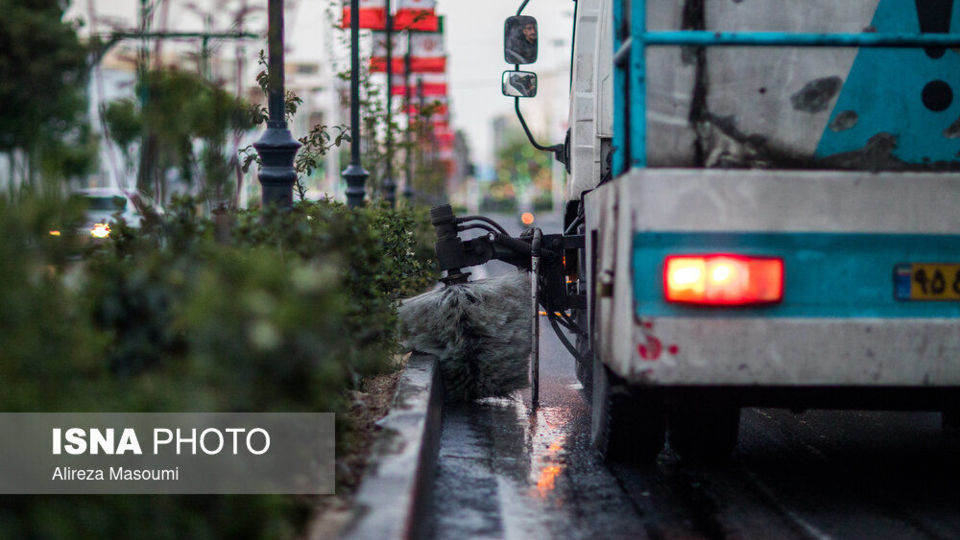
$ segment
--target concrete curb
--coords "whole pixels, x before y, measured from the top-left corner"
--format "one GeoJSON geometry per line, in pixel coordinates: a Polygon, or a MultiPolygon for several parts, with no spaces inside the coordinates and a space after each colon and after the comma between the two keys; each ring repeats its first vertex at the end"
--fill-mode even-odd
{"type": "Polygon", "coordinates": [[[389,413],[377,423],[384,428],[374,444],[364,477],[355,498],[353,516],[341,537],[353,540],[423,538],[428,532],[429,495],[433,479],[439,444],[442,397],[436,357],[414,353],[410,358],[398,382],[396,391],[389,413]]]}

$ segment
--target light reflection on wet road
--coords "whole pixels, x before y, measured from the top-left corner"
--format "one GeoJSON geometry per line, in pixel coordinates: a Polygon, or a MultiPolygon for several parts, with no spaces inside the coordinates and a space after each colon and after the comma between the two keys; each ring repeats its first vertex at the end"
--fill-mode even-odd
{"type": "MultiPolygon", "coordinates": [[[[512,399],[489,399],[466,405],[445,406],[434,494],[434,537],[439,538],[545,538],[626,537],[633,536],[642,524],[631,503],[614,477],[607,471],[589,444],[590,409],[581,397],[571,358],[543,319],[541,323],[541,406],[531,416],[529,391],[518,392],[512,399]]],[[[510,266],[494,261],[483,267],[471,269],[474,279],[510,271],[510,266]]],[[[558,216],[549,216],[539,222],[546,232],[555,232],[559,227],[558,216]]],[[[495,217],[513,234],[518,234],[516,222],[495,217]]]]}
{"type": "MultiPolygon", "coordinates": [[[[433,501],[433,537],[441,539],[494,538],[872,538],[960,538],[960,439],[942,435],[938,413],[916,413],[811,411],[800,415],[781,410],[749,409],[743,411],[739,445],[730,464],[710,467],[682,466],[671,451],[662,452],[655,466],[605,466],[589,443],[590,408],[580,395],[571,358],[548,327],[541,330],[541,407],[531,416],[528,391],[509,398],[445,407],[433,501]]],[[[507,269],[495,262],[485,270],[493,274],[507,269]]]]}
{"type": "Polygon", "coordinates": [[[604,467],[589,444],[589,408],[580,397],[569,355],[552,335],[544,334],[542,345],[541,405],[533,415],[529,414],[529,392],[522,392],[513,399],[487,399],[474,404],[445,407],[434,499],[436,538],[543,538],[628,537],[642,528],[642,523],[617,481],[604,467]],[[605,521],[601,516],[617,516],[605,521]]]}
{"type": "Polygon", "coordinates": [[[960,538],[960,441],[941,435],[938,413],[917,413],[812,411],[799,415],[780,410],[748,409],[743,412],[740,442],[731,464],[711,467],[683,467],[669,450],[662,453],[655,467],[605,466],[589,444],[589,406],[581,399],[570,359],[553,335],[544,333],[541,408],[531,417],[527,391],[513,398],[445,408],[434,498],[434,537],[441,539],[490,538],[881,538],[960,538]]]}

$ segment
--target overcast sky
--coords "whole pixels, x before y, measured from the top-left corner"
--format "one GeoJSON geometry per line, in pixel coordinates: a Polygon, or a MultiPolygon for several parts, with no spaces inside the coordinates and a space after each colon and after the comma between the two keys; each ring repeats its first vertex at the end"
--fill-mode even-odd
{"type": "MultiPolygon", "coordinates": [[[[490,164],[492,135],[490,122],[496,115],[513,114],[512,100],[500,94],[500,78],[503,70],[513,68],[504,62],[502,48],[504,19],[515,13],[521,0],[437,0],[437,12],[445,16],[445,27],[450,95],[452,103],[453,126],[467,133],[475,161],[490,164]]],[[[523,68],[541,72],[568,64],[570,55],[570,37],[574,4],[572,0],[531,0],[523,14],[537,17],[540,29],[540,55],[537,63],[523,68]]],[[[321,29],[330,0],[286,0],[285,31],[290,60],[306,61],[319,60],[322,55],[334,54],[321,29]]],[[[125,25],[135,22],[140,4],[139,0],[73,0],[72,14],[89,20],[92,6],[95,14],[102,20],[125,25]]],[[[200,19],[186,6],[191,3],[201,6],[220,6],[225,2],[206,0],[166,0],[169,4],[169,30],[202,30],[200,19]]],[[[249,6],[266,5],[266,1],[246,0],[249,6]]],[[[536,99],[525,101],[524,107],[537,107],[536,99]]],[[[231,0],[226,5],[237,6],[244,0],[231,0]]],[[[256,18],[249,19],[250,26],[257,26],[256,18]]],[[[223,29],[218,17],[217,30],[223,29]]],[[[256,52],[255,45],[247,49],[256,52]]]]}
{"type": "MultiPolygon", "coordinates": [[[[476,160],[489,163],[492,138],[490,119],[504,113],[513,116],[513,99],[502,96],[500,86],[501,72],[514,67],[503,62],[503,22],[509,16],[515,14],[520,2],[515,0],[438,0],[438,11],[446,15],[446,38],[449,57],[448,64],[455,126],[467,132],[476,160]]],[[[541,72],[558,64],[568,65],[570,56],[570,36],[574,3],[570,0],[531,0],[523,14],[537,16],[540,32],[540,54],[537,62],[521,69],[541,72]]],[[[536,106],[535,100],[525,100],[524,107],[536,106]]]]}

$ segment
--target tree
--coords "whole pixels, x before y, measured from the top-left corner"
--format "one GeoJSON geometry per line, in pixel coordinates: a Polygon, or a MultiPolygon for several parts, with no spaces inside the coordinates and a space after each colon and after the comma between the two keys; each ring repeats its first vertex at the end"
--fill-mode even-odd
{"type": "Polygon", "coordinates": [[[0,0],[0,152],[6,153],[10,164],[10,179],[33,184],[39,174],[46,178],[61,179],[88,173],[95,167],[96,145],[86,121],[86,86],[89,71],[87,61],[88,48],[80,43],[76,33],[76,25],[62,21],[67,4],[59,0],[0,0]]]}
{"type": "Polygon", "coordinates": [[[549,153],[538,150],[532,146],[521,131],[512,131],[505,137],[506,141],[497,152],[497,178],[502,181],[506,181],[521,186],[536,184],[549,188],[552,161],[549,153]]]}
{"type": "Polygon", "coordinates": [[[224,203],[234,191],[228,180],[236,163],[236,157],[228,158],[226,148],[228,134],[235,131],[246,131],[254,126],[255,119],[250,107],[241,100],[198,75],[170,69],[148,71],[144,80],[138,83],[138,95],[146,88],[147,101],[142,107],[129,98],[108,103],[104,115],[110,136],[122,150],[126,158],[128,170],[132,169],[134,145],[141,142],[142,133],[147,133],[146,148],[140,148],[141,179],[150,179],[137,185],[140,191],[154,194],[158,200],[166,200],[166,171],[176,168],[181,179],[189,186],[200,185],[206,197],[224,203]]]}

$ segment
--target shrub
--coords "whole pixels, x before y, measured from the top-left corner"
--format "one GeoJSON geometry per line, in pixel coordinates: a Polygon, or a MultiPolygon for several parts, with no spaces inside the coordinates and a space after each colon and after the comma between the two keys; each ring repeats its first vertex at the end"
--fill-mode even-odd
{"type": "MultiPolygon", "coordinates": [[[[396,309],[399,298],[419,291],[434,281],[428,237],[430,227],[422,211],[374,206],[354,211],[334,202],[303,202],[287,213],[263,215],[256,210],[227,214],[219,225],[199,216],[195,200],[176,200],[168,214],[152,218],[137,230],[120,220],[114,221],[110,241],[88,248],[81,260],[73,235],[49,236],[51,229],[69,230],[80,215],[76,208],[57,200],[9,201],[0,195],[0,343],[1,411],[344,411],[346,390],[356,387],[360,377],[388,369],[397,346],[396,309]]],[[[106,536],[138,524],[137,536],[157,538],[190,537],[289,537],[307,515],[305,499],[260,496],[158,497],[50,497],[6,498],[0,510],[0,537],[19,537],[25,532],[42,537],[106,536]]],[[[338,446],[346,427],[338,424],[338,446]]]]}

